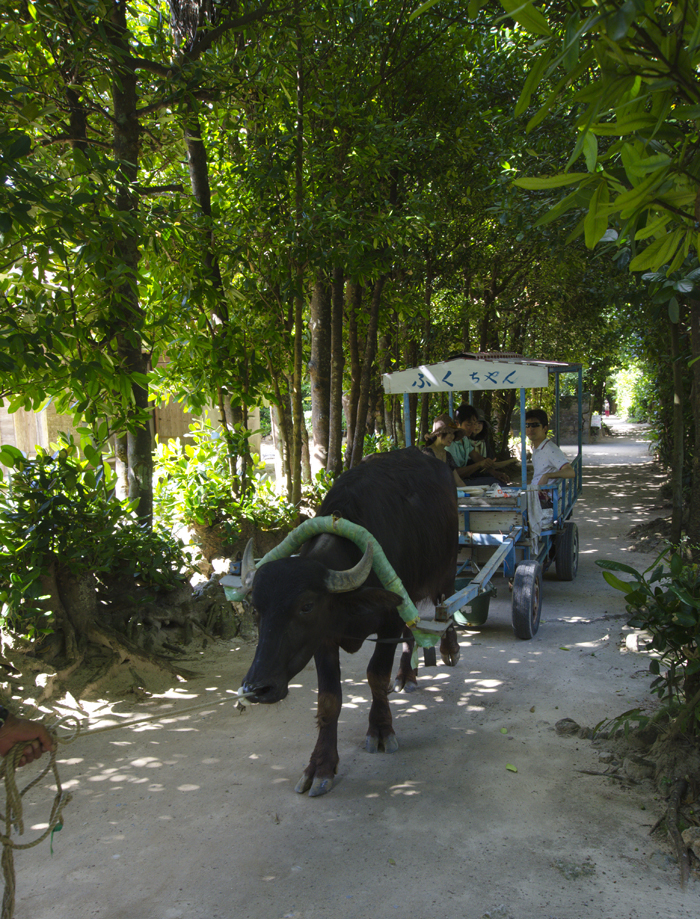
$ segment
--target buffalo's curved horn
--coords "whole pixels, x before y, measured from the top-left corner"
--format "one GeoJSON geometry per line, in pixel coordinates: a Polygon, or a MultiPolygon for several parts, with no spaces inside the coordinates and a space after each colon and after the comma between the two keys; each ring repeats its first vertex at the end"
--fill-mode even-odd
{"type": "Polygon", "coordinates": [[[365,582],[372,568],[373,558],[373,552],[372,545],[368,543],[364,554],[360,561],[352,569],[337,571],[330,569],[326,581],[326,587],[330,593],[343,592],[347,592],[358,588],[365,582]]]}
{"type": "Polygon", "coordinates": [[[251,538],[248,542],[245,549],[241,563],[241,581],[243,589],[247,591],[251,591],[256,571],[253,548],[253,539],[251,538]]]}

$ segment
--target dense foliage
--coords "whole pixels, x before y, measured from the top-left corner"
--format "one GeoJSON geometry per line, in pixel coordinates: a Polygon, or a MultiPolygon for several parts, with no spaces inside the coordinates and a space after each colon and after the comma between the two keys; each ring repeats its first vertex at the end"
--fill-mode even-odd
{"type": "Polygon", "coordinates": [[[641,573],[631,566],[611,561],[598,561],[609,584],[624,593],[631,627],[648,631],[651,636],[649,649],[652,654],[649,669],[653,678],[651,688],[661,699],[675,704],[675,714],[679,729],[693,735],[700,735],[700,570],[697,564],[687,564],[679,552],[662,553],[651,566],[641,573]],[[624,581],[612,572],[631,574],[632,580],[624,581]]]}
{"type": "Polygon", "coordinates": [[[655,372],[654,422],[662,460],[672,469],[673,510],[672,541],[679,544],[684,526],[693,545],[700,545],[700,399],[687,400],[688,375],[684,371],[689,356],[693,388],[700,389],[700,285],[698,220],[700,216],[700,179],[696,155],[700,93],[700,8],[695,0],[569,0],[565,3],[545,3],[542,8],[503,0],[502,6],[536,42],[532,45],[528,76],[515,111],[524,113],[534,101],[538,104],[526,127],[529,134],[560,115],[572,119],[568,158],[515,181],[544,209],[535,224],[539,226],[574,222],[568,240],[583,238],[588,249],[611,254],[617,263],[641,274],[650,289],[638,305],[637,327],[655,372]],[[692,478],[689,513],[684,514],[684,482],[692,478]]]}
{"type": "Polygon", "coordinates": [[[219,431],[212,429],[211,423],[196,423],[190,426],[190,432],[184,444],[178,439],[157,445],[155,457],[155,479],[154,498],[156,519],[170,529],[197,524],[201,526],[223,525],[232,536],[240,529],[241,521],[247,520],[264,530],[293,525],[298,515],[298,509],[289,503],[285,496],[276,492],[273,481],[265,472],[265,465],[255,454],[245,489],[237,491],[233,486],[235,475],[231,474],[227,441],[219,431]]]}
{"type": "Polygon", "coordinates": [[[0,599],[3,623],[30,637],[56,629],[70,604],[72,587],[82,581],[90,582],[90,589],[107,604],[112,587],[118,582],[122,599],[138,591],[143,603],[160,591],[174,588],[189,568],[182,544],[163,528],[150,529],[137,519],[130,501],[118,501],[114,496],[113,477],[106,462],[96,470],[80,457],[74,444],[64,442],[54,454],[38,448],[36,459],[28,460],[15,448],[5,446],[0,449],[0,462],[11,471],[0,483],[0,599]]]}
{"type": "MultiPolygon", "coordinates": [[[[314,2],[226,0],[219,4],[89,0],[24,1],[0,8],[1,181],[0,186],[0,396],[11,411],[53,405],[73,415],[83,434],[83,455],[99,477],[102,451],[111,440],[131,506],[147,529],[152,519],[154,474],[150,423],[154,403],[172,397],[187,409],[216,416],[220,434],[199,428],[188,445],[160,444],[156,459],[156,515],[168,523],[286,525],[345,466],[359,462],[364,452],[403,442],[405,423],[414,442],[446,406],[442,398],[412,398],[405,422],[397,399],[383,397],[380,374],[462,352],[510,351],[531,357],[580,362],[597,410],[615,369],[633,359],[654,377],[654,395],[645,397],[670,443],[660,444],[661,455],[678,473],[700,459],[695,409],[677,381],[679,365],[700,352],[693,344],[697,182],[694,164],[699,20],[691,0],[545,4],[443,0],[413,9],[402,0],[314,2]],[[274,495],[247,447],[248,410],[267,399],[285,463],[286,495],[274,495]],[[303,397],[310,390],[311,430],[307,430],[303,397]],[[657,276],[636,283],[629,270],[657,276]],[[668,414],[686,429],[679,437],[668,414]]],[[[515,393],[478,396],[507,443],[515,393]]]]}

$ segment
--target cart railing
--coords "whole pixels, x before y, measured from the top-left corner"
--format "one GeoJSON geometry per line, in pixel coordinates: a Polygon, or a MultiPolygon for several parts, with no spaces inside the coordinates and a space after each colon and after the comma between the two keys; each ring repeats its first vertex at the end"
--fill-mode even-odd
{"type": "Polygon", "coordinates": [[[552,492],[553,512],[552,526],[556,529],[570,516],[574,504],[582,490],[582,457],[580,453],[570,461],[575,473],[574,477],[569,479],[558,479],[544,486],[541,490],[552,492]],[[559,490],[561,484],[561,495],[559,490]]]}

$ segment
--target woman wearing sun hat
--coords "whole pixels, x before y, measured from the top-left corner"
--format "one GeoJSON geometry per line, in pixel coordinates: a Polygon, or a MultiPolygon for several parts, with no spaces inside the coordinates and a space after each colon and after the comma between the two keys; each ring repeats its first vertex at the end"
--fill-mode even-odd
{"type": "Polygon", "coordinates": [[[442,415],[436,418],[431,432],[425,435],[425,446],[421,448],[423,452],[447,464],[448,468],[452,471],[456,486],[462,487],[463,483],[456,470],[456,462],[445,448],[453,443],[455,428],[448,416],[442,415]]]}

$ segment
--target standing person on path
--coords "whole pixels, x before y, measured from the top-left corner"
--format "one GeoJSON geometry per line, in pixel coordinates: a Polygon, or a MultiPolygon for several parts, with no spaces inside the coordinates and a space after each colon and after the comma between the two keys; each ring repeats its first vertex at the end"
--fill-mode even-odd
{"type": "MultiPolygon", "coordinates": [[[[531,484],[532,489],[540,488],[555,479],[570,479],[575,477],[575,471],[564,453],[554,441],[547,437],[548,429],[548,417],[545,411],[537,408],[526,411],[526,433],[532,444],[533,477],[531,484]]],[[[546,492],[540,492],[540,502],[546,502],[546,506],[551,506],[551,495],[546,492]]]]}

